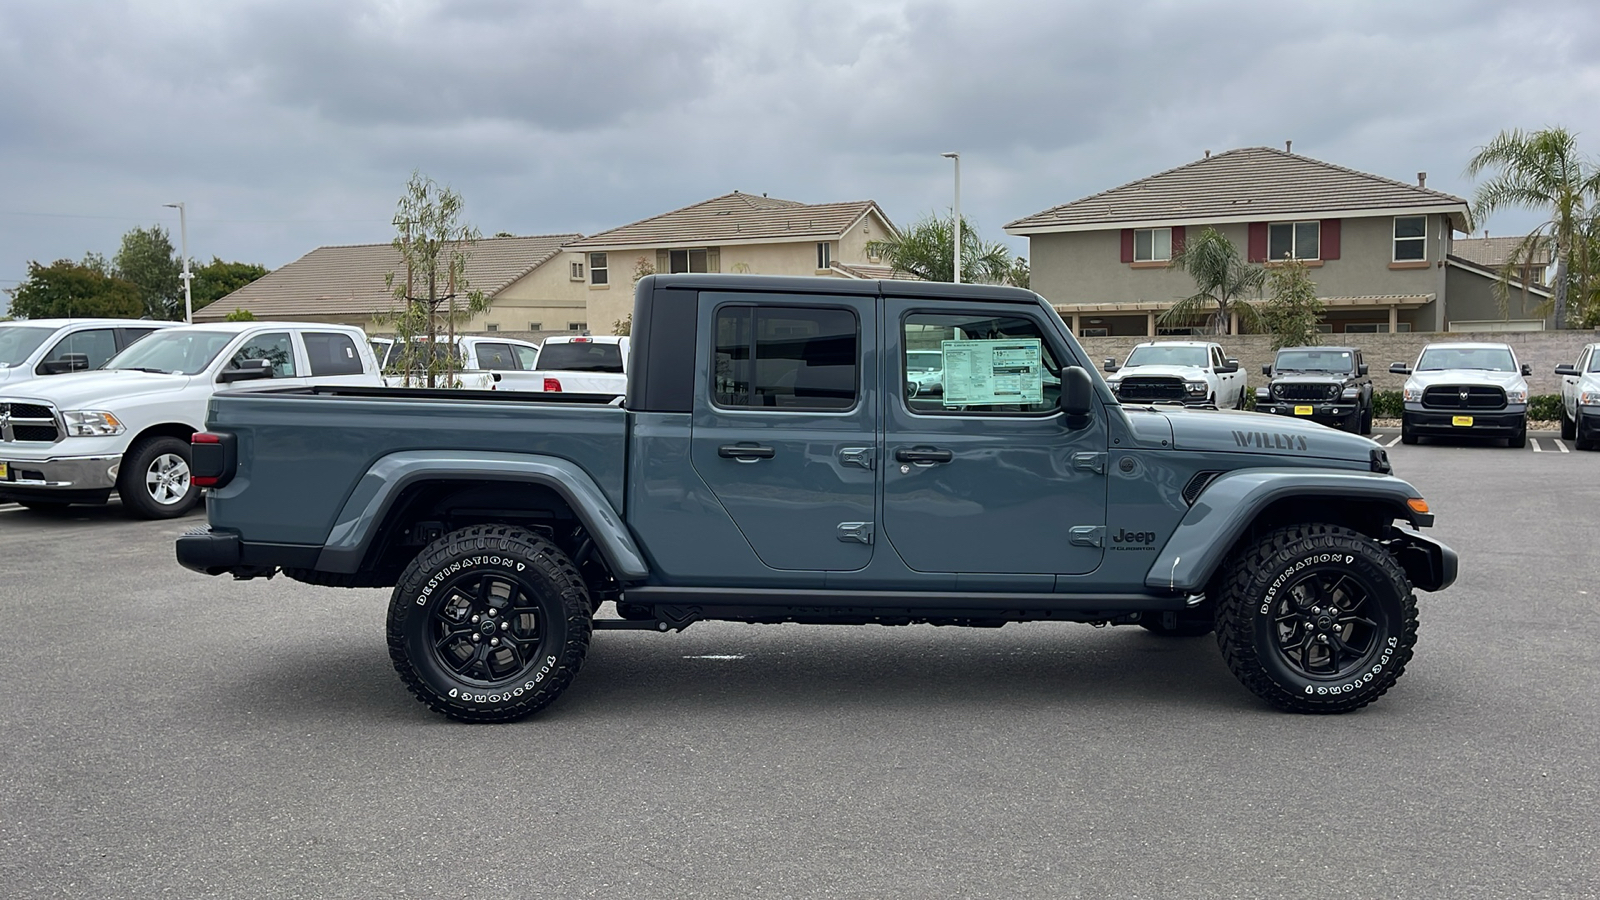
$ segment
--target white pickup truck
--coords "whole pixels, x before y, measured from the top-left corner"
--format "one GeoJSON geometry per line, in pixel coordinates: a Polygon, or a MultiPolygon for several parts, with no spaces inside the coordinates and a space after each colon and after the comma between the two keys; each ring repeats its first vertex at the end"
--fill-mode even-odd
{"type": "Polygon", "coordinates": [[[60,318],[15,321],[0,323],[0,389],[39,377],[98,368],[114,355],[155,330],[172,326],[179,323],[129,319],[60,318]]]}
{"type": "Polygon", "coordinates": [[[159,330],[111,358],[101,370],[37,379],[16,386],[0,385],[0,502],[13,501],[34,509],[56,508],[75,503],[105,503],[115,490],[128,514],[142,518],[168,518],[184,514],[198,502],[199,490],[190,477],[190,435],[203,429],[211,396],[219,390],[315,385],[382,385],[377,363],[362,331],[352,326],[267,322],[176,326],[159,330]]]}
{"type": "Polygon", "coordinates": [[[630,338],[626,336],[562,336],[545,339],[532,372],[502,373],[515,390],[589,394],[621,397],[627,393],[630,347],[630,338]]]}
{"type": "MultiPolygon", "coordinates": [[[[453,372],[451,387],[473,390],[529,390],[530,378],[506,379],[507,373],[533,370],[539,351],[539,344],[516,339],[485,336],[461,335],[454,338],[451,367],[453,372]]],[[[409,377],[399,370],[403,345],[392,337],[375,336],[368,339],[381,362],[385,383],[392,387],[418,387],[426,384],[426,376],[413,372],[409,377]]]]}
{"type": "Polygon", "coordinates": [[[1218,343],[1193,341],[1144,342],[1135,346],[1121,367],[1112,358],[1104,361],[1108,385],[1120,401],[1127,404],[1181,404],[1187,406],[1243,409],[1247,390],[1247,377],[1236,359],[1228,358],[1218,343]]]}
{"type": "Polygon", "coordinates": [[[1556,367],[1555,374],[1562,376],[1561,397],[1562,401],[1561,432],[1563,439],[1573,440],[1578,450],[1600,450],[1600,343],[1591,343],[1582,348],[1574,365],[1556,367]]]}

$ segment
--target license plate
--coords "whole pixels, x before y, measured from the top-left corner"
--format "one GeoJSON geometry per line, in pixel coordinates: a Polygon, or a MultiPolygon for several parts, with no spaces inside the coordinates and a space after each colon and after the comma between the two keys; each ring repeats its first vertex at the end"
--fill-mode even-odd
{"type": "Polygon", "coordinates": [[[1452,425],[1460,427],[1471,427],[1474,423],[1474,418],[1471,416],[1452,416],[1452,425]]]}
{"type": "Polygon", "coordinates": [[[1294,414],[1301,416],[1309,416],[1313,414],[1313,407],[1309,405],[1297,405],[1294,409],[1294,414]]]}
{"type": "Polygon", "coordinates": [[[0,480],[9,480],[8,464],[6,463],[0,462],[0,480]]]}

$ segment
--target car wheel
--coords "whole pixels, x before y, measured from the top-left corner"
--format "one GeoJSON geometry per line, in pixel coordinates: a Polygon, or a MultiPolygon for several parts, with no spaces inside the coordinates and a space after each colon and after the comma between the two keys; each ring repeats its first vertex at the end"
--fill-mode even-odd
{"type": "Polygon", "coordinates": [[[1370,402],[1365,408],[1361,415],[1360,422],[1359,434],[1369,437],[1373,432],[1373,410],[1370,402]]]}
{"type": "Polygon", "coordinates": [[[200,489],[192,483],[190,468],[191,451],[189,442],[168,436],[153,436],[137,441],[122,458],[117,481],[117,487],[124,509],[135,518],[154,519],[172,518],[184,515],[193,509],[199,500],[200,489]]]}
{"type": "Polygon", "coordinates": [[[1418,436],[1412,427],[1408,419],[1402,417],[1401,440],[1403,444],[1414,445],[1418,443],[1418,436]]]}
{"type": "Polygon", "coordinates": [[[1527,440],[1527,430],[1525,421],[1514,434],[1506,440],[1508,448],[1525,448],[1527,440]]]}
{"type": "Polygon", "coordinates": [[[528,716],[553,702],[567,687],[585,659],[592,628],[590,598],[581,574],[561,549],[538,535],[509,526],[485,525],[454,530],[428,545],[407,567],[392,593],[386,633],[393,664],[409,690],[432,710],[458,720],[477,723],[509,722],[528,716]]]}
{"type": "Polygon", "coordinates": [[[1253,693],[1282,710],[1303,713],[1342,713],[1361,708],[1384,694],[1403,673],[1417,639],[1418,618],[1415,597],[1403,569],[1385,548],[1367,536],[1339,526],[1300,523],[1270,532],[1230,561],[1219,600],[1217,626],[1219,647],[1230,670],[1253,693]]]}
{"type": "Polygon", "coordinates": [[[1560,414],[1560,434],[1562,439],[1572,441],[1576,436],[1576,422],[1568,416],[1563,404],[1560,414]]]}

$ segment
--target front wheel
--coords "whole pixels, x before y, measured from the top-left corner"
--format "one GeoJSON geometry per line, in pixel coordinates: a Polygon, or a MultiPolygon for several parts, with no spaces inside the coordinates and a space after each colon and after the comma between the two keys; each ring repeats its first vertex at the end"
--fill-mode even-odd
{"type": "Polygon", "coordinates": [[[1342,527],[1323,524],[1301,524],[1274,530],[1235,557],[1225,575],[1217,622],[1219,647],[1232,673],[1253,693],[1282,710],[1304,713],[1342,713],[1361,708],[1385,693],[1399,678],[1412,654],[1418,627],[1416,600],[1403,570],[1385,548],[1364,535],[1342,527]]]}
{"type": "Polygon", "coordinates": [[[189,442],[168,436],[155,436],[142,439],[133,445],[122,458],[117,479],[117,489],[125,510],[135,518],[152,519],[174,518],[189,513],[199,501],[200,489],[192,483],[190,468],[191,451],[189,442]]]}
{"type": "Polygon", "coordinates": [[[1373,407],[1369,404],[1364,409],[1361,414],[1360,421],[1359,434],[1365,436],[1370,436],[1373,432],[1373,407]]]}
{"type": "Polygon", "coordinates": [[[1418,443],[1418,436],[1407,419],[1402,418],[1401,439],[1402,443],[1408,445],[1414,445],[1418,443]]]}
{"type": "Polygon", "coordinates": [[[1525,447],[1527,442],[1527,433],[1526,422],[1507,440],[1508,448],[1520,449],[1525,447]]]}
{"type": "Polygon", "coordinates": [[[592,628],[589,595],[579,571],[555,544],[530,532],[506,526],[480,525],[454,531],[429,544],[404,571],[392,594],[387,629],[391,660],[410,692],[435,711],[459,720],[477,723],[509,722],[526,717],[554,701],[570,683],[585,658],[592,628]]]}

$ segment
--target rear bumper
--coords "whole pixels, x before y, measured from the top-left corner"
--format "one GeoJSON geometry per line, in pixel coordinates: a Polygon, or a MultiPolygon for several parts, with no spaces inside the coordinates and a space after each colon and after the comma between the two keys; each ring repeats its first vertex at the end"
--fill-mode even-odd
{"type": "Polygon", "coordinates": [[[1512,404],[1500,410],[1484,411],[1460,410],[1425,410],[1420,403],[1406,403],[1402,419],[1404,427],[1416,433],[1427,435],[1473,435],[1507,437],[1526,430],[1527,417],[1525,404],[1512,404]],[[1459,417],[1470,417],[1471,425],[1456,424],[1459,417]]]}
{"type": "Polygon", "coordinates": [[[233,574],[237,577],[246,578],[272,574],[279,567],[314,568],[321,550],[320,546],[248,543],[242,541],[237,533],[213,530],[207,525],[179,536],[174,547],[177,561],[185,568],[208,575],[233,574]]]}

